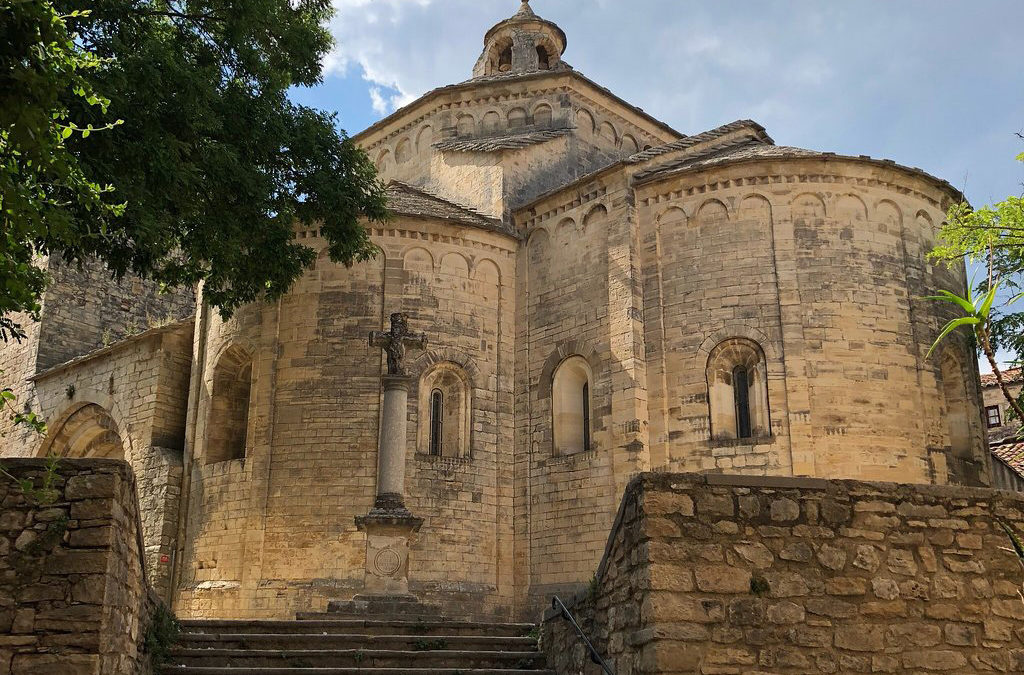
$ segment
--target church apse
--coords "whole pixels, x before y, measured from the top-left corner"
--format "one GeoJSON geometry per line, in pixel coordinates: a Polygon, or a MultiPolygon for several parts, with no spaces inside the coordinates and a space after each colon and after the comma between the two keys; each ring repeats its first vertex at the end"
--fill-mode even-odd
{"type": "MultiPolygon", "coordinates": [[[[472,78],[428,93],[353,137],[378,166],[393,218],[367,226],[380,254],[352,267],[333,264],[316,224],[296,223],[295,240],[317,252],[316,263],[278,302],[243,306],[227,322],[200,302],[195,320],[140,335],[31,377],[43,411],[70,424],[52,431],[69,453],[117,454],[114,434],[92,403],[109,413],[158,518],[145,529],[150,565],[182,617],[288,618],[375,591],[408,594],[459,617],[528,618],[556,592],[575,592],[593,576],[626,486],[641,471],[670,471],[986,485],[988,473],[974,363],[968,350],[927,357],[927,348],[951,310],[920,300],[936,288],[962,288],[965,270],[931,266],[925,259],[955,190],[926,173],[887,162],[776,145],[763,127],[747,119],[685,136],[568,66],[565,34],[525,4],[487,34],[472,78]],[[408,350],[400,354],[389,341],[401,326],[408,350]]],[[[40,451],[18,441],[19,455],[40,451]]]]}

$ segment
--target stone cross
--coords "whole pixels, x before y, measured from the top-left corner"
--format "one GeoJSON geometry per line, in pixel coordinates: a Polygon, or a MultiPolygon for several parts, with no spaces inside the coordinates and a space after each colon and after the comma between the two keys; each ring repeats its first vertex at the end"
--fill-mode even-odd
{"type": "Polygon", "coordinates": [[[393,313],[390,318],[391,324],[391,332],[374,331],[370,333],[369,342],[370,346],[383,348],[387,355],[388,375],[407,376],[404,360],[408,346],[424,349],[426,345],[426,336],[422,333],[413,333],[409,331],[407,317],[401,313],[393,313]]]}

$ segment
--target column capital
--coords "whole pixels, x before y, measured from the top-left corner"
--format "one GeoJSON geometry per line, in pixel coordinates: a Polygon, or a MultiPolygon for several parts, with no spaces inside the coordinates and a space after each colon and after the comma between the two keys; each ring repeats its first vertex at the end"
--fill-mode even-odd
{"type": "Polygon", "coordinates": [[[384,375],[381,377],[384,391],[394,390],[400,390],[409,391],[413,378],[407,375],[392,375],[384,375]]]}

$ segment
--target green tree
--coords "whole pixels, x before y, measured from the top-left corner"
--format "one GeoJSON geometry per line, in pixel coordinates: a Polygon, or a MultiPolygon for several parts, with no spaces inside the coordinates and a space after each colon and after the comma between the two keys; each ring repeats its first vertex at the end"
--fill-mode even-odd
{"type": "MultiPolygon", "coordinates": [[[[1024,294],[1024,198],[1011,196],[995,204],[976,209],[963,202],[953,205],[949,210],[940,234],[942,243],[928,255],[935,260],[958,263],[966,257],[971,263],[984,263],[988,274],[973,288],[969,288],[965,297],[946,290],[939,291],[940,295],[930,298],[954,304],[961,309],[962,316],[950,320],[932,346],[932,351],[953,331],[963,326],[969,326],[979,350],[988,362],[1014,417],[1024,421],[1024,400],[1011,394],[996,357],[997,351],[1006,350],[1013,356],[1013,363],[1018,364],[1024,360],[1024,312],[1014,311],[1013,306],[1024,294]]],[[[1016,160],[1024,162],[1024,152],[1016,160]]]]}
{"type": "Polygon", "coordinates": [[[315,252],[292,239],[297,220],[319,227],[333,261],[349,264],[372,257],[377,252],[361,222],[386,219],[385,192],[370,161],[337,126],[336,116],[290,102],[287,91],[294,86],[314,86],[321,81],[321,60],[333,44],[325,25],[332,12],[330,0],[0,0],[0,209],[3,231],[0,254],[0,335],[6,340],[21,333],[12,315],[20,311],[37,318],[46,279],[37,258],[56,255],[74,263],[98,258],[116,278],[132,272],[171,287],[204,283],[204,300],[227,316],[244,303],[279,298],[314,260],[315,252]]]}

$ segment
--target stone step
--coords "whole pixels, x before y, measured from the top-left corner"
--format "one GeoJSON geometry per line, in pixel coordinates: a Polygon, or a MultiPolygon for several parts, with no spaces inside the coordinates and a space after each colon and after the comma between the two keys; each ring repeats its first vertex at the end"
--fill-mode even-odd
{"type": "Polygon", "coordinates": [[[425,650],[442,648],[463,651],[481,650],[488,651],[525,651],[537,649],[537,639],[528,636],[456,635],[364,634],[332,633],[190,633],[183,633],[177,646],[187,649],[226,649],[291,650],[328,649],[425,650]]]}
{"type": "Polygon", "coordinates": [[[339,667],[362,668],[449,668],[456,670],[496,668],[534,670],[543,667],[544,655],[536,651],[468,651],[443,649],[426,651],[379,650],[375,649],[319,650],[201,649],[189,649],[175,648],[168,656],[168,665],[196,667],[297,668],[335,668],[339,667]]]}
{"type": "Polygon", "coordinates": [[[436,668],[368,668],[364,667],[298,668],[204,667],[165,666],[160,671],[160,675],[356,675],[528,675],[555,675],[554,671],[546,670],[512,669],[469,669],[452,667],[436,668]]]}
{"type": "Polygon", "coordinates": [[[391,617],[439,617],[442,609],[438,606],[421,603],[415,596],[356,596],[351,599],[330,601],[327,610],[328,615],[340,618],[376,616],[391,617]]]}
{"type": "Polygon", "coordinates": [[[341,634],[439,636],[469,635],[499,637],[526,637],[537,627],[533,624],[523,623],[492,623],[439,620],[435,617],[429,620],[418,620],[414,618],[388,619],[337,619],[325,618],[325,614],[302,613],[297,620],[182,620],[183,640],[187,635],[196,633],[207,634],[341,634]]]}

